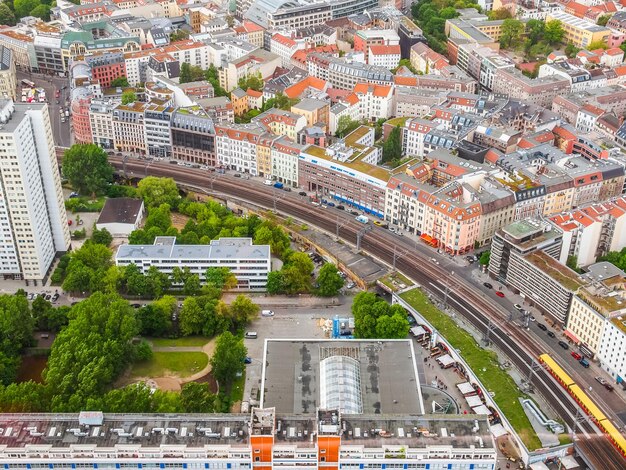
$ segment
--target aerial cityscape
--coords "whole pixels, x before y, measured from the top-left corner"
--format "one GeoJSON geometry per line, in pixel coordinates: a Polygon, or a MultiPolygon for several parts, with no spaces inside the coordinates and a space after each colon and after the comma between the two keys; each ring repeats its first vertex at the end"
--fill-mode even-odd
{"type": "Polygon", "coordinates": [[[626,469],[626,0],[22,0],[0,0],[0,467],[8,470],[37,469],[381,470],[626,469]]]}

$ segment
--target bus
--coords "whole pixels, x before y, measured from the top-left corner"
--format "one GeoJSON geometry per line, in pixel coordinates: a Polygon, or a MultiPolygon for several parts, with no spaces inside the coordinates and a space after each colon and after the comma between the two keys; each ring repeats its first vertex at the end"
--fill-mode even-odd
{"type": "Polygon", "coordinates": [[[28,87],[33,88],[35,87],[35,83],[29,80],[25,79],[24,78],[21,82],[22,85],[28,87]]]}

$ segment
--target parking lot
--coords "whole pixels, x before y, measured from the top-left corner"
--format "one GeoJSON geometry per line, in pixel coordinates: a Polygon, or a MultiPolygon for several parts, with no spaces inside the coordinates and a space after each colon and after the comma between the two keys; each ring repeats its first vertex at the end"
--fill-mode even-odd
{"type": "Polygon", "coordinates": [[[244,393],[244,400],[249,402],[252,389],[260,390],[265,339],[270,338],[274,339],[287,338],[304,338],[308,339],[315,338],[322,339],[326,337],[324,331],[319,326],[320,320],[331,318],[336,314],[346,315],[346,309],[273,309],[276,314],[272,317],[261,317],[248,326],[247,332],[257,332],[257,339],[245,338],[244,343],[248,350],[248,355],[252,361],[246,367],[246,381],[244,393]]]}

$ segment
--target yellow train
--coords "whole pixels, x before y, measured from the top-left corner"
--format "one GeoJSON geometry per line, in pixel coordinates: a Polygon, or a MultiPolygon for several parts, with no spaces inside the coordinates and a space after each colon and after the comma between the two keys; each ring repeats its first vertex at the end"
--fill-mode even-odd
{"type": "Polygon", "coordinates": [[[626,456],[626,439],[595,404],[590,398],[558,364],[549,354],[542,354],[539,358],[540,362],[544,364],[553,377],[564,387],[581,407],[603,431],[614,445],[625,458],[626,456]]]}

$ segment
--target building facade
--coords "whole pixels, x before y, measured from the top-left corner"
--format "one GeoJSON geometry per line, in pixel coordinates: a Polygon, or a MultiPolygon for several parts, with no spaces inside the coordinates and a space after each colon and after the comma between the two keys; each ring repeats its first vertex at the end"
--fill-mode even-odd
{"type": "Polygon", "coordinates": [[[7,279],[23,279],[28,284],[36,285],[46,279],[56,254],[70,249],[70,236],[56,157],[48,108],[45,104],[15,104],[11,101],[2,101],[0,108],[0,114],[3,125],[0,131],[0,177],[2,181],[0,197],[0,275],[7,279]]]}

